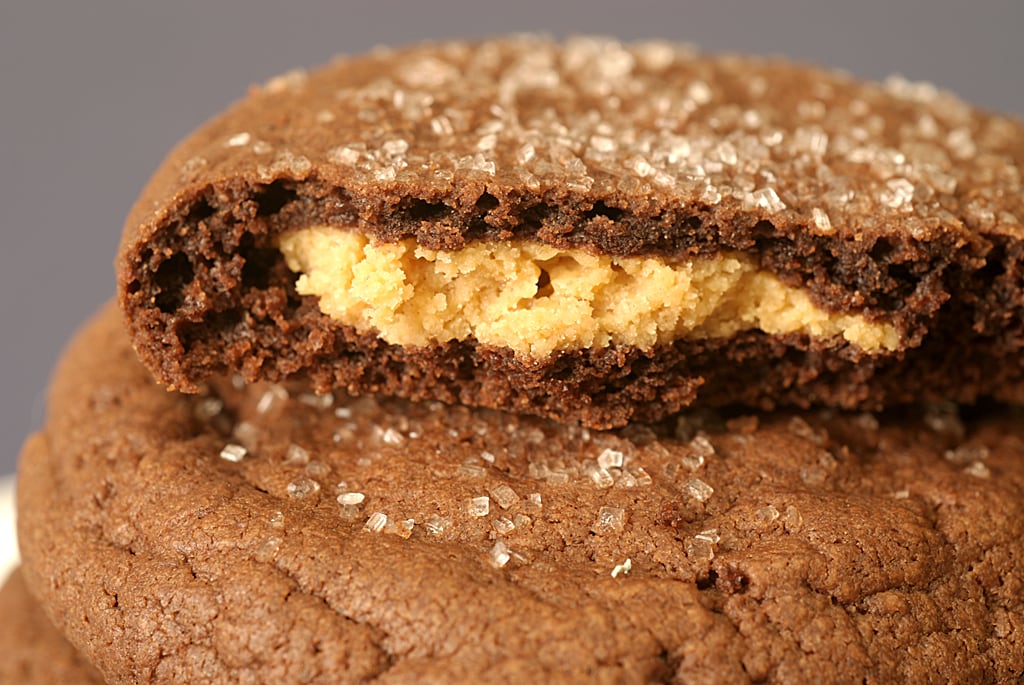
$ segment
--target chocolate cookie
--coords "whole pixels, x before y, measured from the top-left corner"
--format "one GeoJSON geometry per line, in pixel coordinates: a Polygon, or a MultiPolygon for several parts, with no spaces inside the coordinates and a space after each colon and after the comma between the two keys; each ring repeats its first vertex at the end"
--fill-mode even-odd
{"type": "Polygon", "coordinates": [[[197,396],[167,393],[139,366],[111,308],[78,337],[56,373],[46,429],[25,448],[19,478],[19,522],[26,580],[60,630],[115,682],[800,682],[1015,682],[1024,672],[1024,417],[1002,409],[971,419],[944,407],[905,417],[838,414],[744,416],[690,415],[676,422],[601,432],[493,411],[426,403],[307,394],[287,387],[217,380],[197,396]]]}
{"type": "Polygon", "coordinates": [[[73,648],[46,618],[26,589],[20,571],[15,570],[0,590],[0,685],[101,685],[104,681],[91,665],[79,656],[73,648]]]}
{"type": "Polygon", "coordinates": [[[677,45],[578,38],[559,44],[535,37],[473,43],[444,43],[341,60],[313,73],[293,72],[268,82],[182,143],[157,172],[127,220],[118,261],[120,296],[136,351],[162,384],[193,393],[209,375],[232,370],[251,380],[309,376],[320,391],[377,392],[527,412],[603,428],[661,418],[691,404],[808,405],[873,408],[911,401],[995,397],[1024,401],[1023,128],[1018,120],[978,112],[948,93],[897,78],[878,85],[805,66],[736,56],[704,56],[677,45]]]}

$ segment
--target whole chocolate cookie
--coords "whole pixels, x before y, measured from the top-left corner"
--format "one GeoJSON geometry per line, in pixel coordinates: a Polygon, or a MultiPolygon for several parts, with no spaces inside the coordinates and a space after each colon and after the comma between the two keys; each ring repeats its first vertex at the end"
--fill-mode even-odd
{"type": "Polygon", "coordinates": [[[782,61],[703,55],[673,44],[519,38],[474,43],[445,43],[342,59],[314,73],[293,72],[274,79],[182,142],[158,171],[127,219],[118,261],[119,289],[134,347],[161,384],[194,393],[209,375],[234,370],[250,380],[310,377],[321,391],[374,392],[515,410],[607,428],[635,420],[657,420],[691,404],[811,405],[869,408],[925,400],[1024,399],[1024,189],[1024,128],[1018,120],[980,112],[929,85],[894,78],[881,85],[782,61]]]}
{"type": "Polygon", "coordinates": [[[83,659],[47,619],[27,590],[20,572],[16,570],[10,575],[0,591],[0,685],[102,685],[103,679],[88,662],[83,659]]]}
{"type": "Polygon", "coordinates": [[[1024,670],[1024,419],[1005,409],[971,420],[941,406],[915,418],[854,415],[689,416],[676,422],[601,432],[487,410],[394,400],[308,395],[289,388],[218,380],[194,397],[165,392],[138,363],[111,307],[79,336],[55,374],[47,427],[25,447],[19,478],[19,528],[26,580],[58,627],[114,682],[801,682],[1014,682],[1024,670]]]}

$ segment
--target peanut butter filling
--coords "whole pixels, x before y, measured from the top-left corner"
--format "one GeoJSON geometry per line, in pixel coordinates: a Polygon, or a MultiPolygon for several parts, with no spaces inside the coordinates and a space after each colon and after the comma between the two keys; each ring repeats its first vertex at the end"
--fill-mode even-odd
{"type": "Polygon", "coordinates": [[[901,337],[893,325],[869,321],[862,316],[829,312],[815,305],[805,291],[786,285],[741,253],[723,253],[713,257],[672,261],[655,258],[605,256],[530,242],[475,242],[456,252],[426,249],[412,240],[374,245],[362,233],[314,226],[284,235],[278,245],[292,271],[300,274],[296,287],[300,294],[318,296],[320,309],[332,319],[362,331],[373,331],[389,343],[405,346],[425,346],[449,341],[474,339],[480,343],[509,348],[522,356],[541,358],[558,351],[625,345],[646,349],[677,340],[726,337],[754,328],[770,334],[802,333],[821,340],[840,336],[866,352],[877,353],[898,349],[901,337]]]}

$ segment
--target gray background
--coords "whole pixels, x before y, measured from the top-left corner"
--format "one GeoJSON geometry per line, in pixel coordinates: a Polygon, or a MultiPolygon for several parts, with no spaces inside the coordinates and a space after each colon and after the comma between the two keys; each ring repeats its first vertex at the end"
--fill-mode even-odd
{"type": "Polygon", "coordinates": [[[17,449],[26,434],[40,425],[49,370],[73,329],[113,292],[112,261],[123,218],[133,200],[166,151],[188,131],[244,93],[247,85],[295,66],[312,66],[339,52],[356,52],[378,45],[448,37],[476,37],[511,31],[542,31],[556,34],[596,32],[625,38],[663,37],[694,42],[707,49],[773,53],[842,68],[873,79],[895,72],[936,83],[988,108],[1024,114],[1024,1],[997,2],[862,0],[855,2],[678,2],[511,0],[502,4],[469,1],[348,3],[265,0],[250,2],[49,2],[0,0],[0,317],[0,475],[14,470],[17,449]]]}

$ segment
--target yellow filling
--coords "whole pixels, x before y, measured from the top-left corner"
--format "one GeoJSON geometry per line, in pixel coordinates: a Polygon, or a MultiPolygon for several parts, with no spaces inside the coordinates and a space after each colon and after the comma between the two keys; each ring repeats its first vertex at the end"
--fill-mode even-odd
{"type": "Polygon", "coordinates": [[[530,242],[480,242],[454,252],[427,249],[410,240],[375,245],[360,233],[322,226],[291,232],[280,239],[279,246],[291,270],[300,274],[296,284],[299,294],[318,296],[321,310],[335,320],[363,331],[374,331],[391,344],[417,347],[453,340],[474,339],[480,343],[510,348],[520,355],[539,358],[556,351],[604,347],[614,343],[647,349],[682,338],[728,337],[742,330],[759,329],[770,334],[800,333],[821,339],[839,336],[869,353],[899,348],[900,333],[890,324],[871,322],[857,315],[830,313],[814,305],[805,291],[786,285],[741,253],[725,253],[713,257],[673,261],[651,258],[605,256],[530,242]]]}

